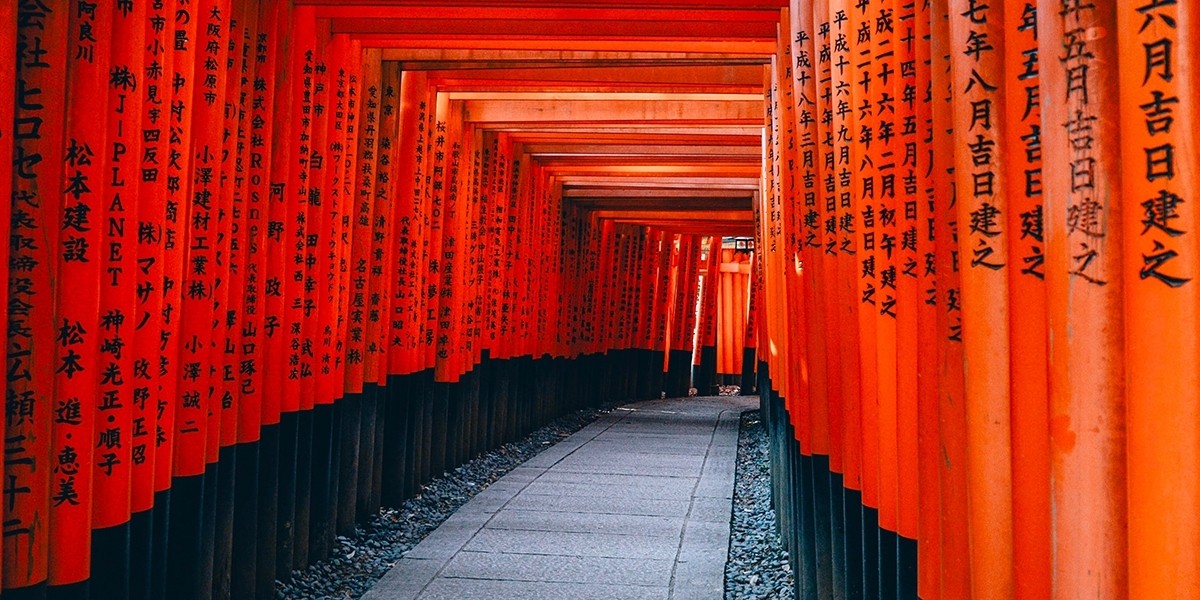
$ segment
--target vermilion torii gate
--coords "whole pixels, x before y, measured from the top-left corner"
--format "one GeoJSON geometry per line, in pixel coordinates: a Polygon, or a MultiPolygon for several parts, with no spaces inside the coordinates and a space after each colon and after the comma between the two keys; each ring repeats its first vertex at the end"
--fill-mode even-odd
{"type": "Polygon", "coordinates": [[[772,429],[777,505],[803,598],[1190,598],[1200,596],[1196,211],[1188,195],[1197,185],[1196,7],[1180,0],[652,0],[635,4],[573,0],[357,0],[17,0],[0,5],[0,84],[13,92],[0,111],[6,230],[7,377],[0,575],[5,598],[272,598],[275,580],[328,555],[335,536],[441,473],[570,409],[609,400],[686,394],[693,362],[697,383],[743,362],[730,348],[749,348],[772,429]],[[754,237],[754,259],[722,253],[722,236],[754,237]]]}

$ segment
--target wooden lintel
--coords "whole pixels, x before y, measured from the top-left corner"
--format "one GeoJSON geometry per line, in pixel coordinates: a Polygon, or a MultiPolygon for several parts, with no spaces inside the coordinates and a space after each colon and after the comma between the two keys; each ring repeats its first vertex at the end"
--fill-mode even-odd
{"type": "Polygon", "coordinates": [[[649,219],[664,219],[680,221],[696,220],[709,222],[726,221],[740,221],[751,222],[753,217],[751,209],[739,210],[715,210],[697,211],[688,207],[681,206],[672,208],[665,208],[654,210],[609,210],[601,209],[590,212],[600,218],[649,219]]]}
{"type": "Polygon", "coordinates": [[[597,199],[612,198],[629,199],[652,198],[691,198],[695,197],[716,198],[734,198],[752,200],[753,194],[744,190],[715,188],[709,189],[699,189],[657,188],[650,187],[631,189],[625,189],[610,187],[583,187],[565,186],[562,191],[563,197],[571,199],[597,199]]]}
{"type": "Polygon", "coordinates": [[[703,190],[708,194],[712,190],[729,190],[758,191],[761,186],[761,178],[729,177],[689,177],[685,176],[645,178],[641,179],[625,177],[594,176],[560,176],[559,180],[565,188],[569,186],[611,187],[625,189],[647,188],[652,189],[680,189],[703,190]]]}
{"type": "Polygon", "coordinates": [[[549,174],[576,173],[609,173],[636,176],[676,173],[749,174],[762,167],[762,160],[756,156],[698,155],[694,156],[680,155],[661,155],[657,156],[635,155],[585,156],[573,155],[547,156],[530,154],[535,163],[543,167],[549,174]]]}
{"type": "Polygon", "coordinates": [[[471,38],[454,38],[410,35],[361,34],[354,36],[368,47],[383,48],[383,60],[410,61],[429,60],[430,50],[442,53],[442,60],[449,60],[466,52],[500,51],[508,55],[547,51],[566,52],[619,52],[633,54],[630,58],[662,58],[667,55],[698,60],[718,61],[732,59],[753,59],[761,63],[768,63],[777,46],[774,41],[732,40],[579,39],[547,38],[514,40],[501,37],[471,38]]]}
{"type": "Polygon", "coordinates": [[[502,92],[489,90],[447,92],[450,100],[514,102],[518,101],[563,102],[601,100],[608,102],[641,101],[714,102],[762,102],[762,94],[714,93],[661,93],[618,91],[598,94],[594,93],[573,91],[563,92],[533,91],[511,92],[502,92]]]}
{"type": "MultiPolygon", "coordinates": [[[[656,8],[680,10],[689,10],[701,8],[777,9],[788,6],[788,0],[649,0],[642,2],[623,0],[522,0],[521,5],[535,7],[600,7],[656,8]]],[[[377,6],[422,6],[430,4],[430,0],[354,0],[350,2],[343,0],[295,0],[295,4],[300,5],[344,7],[348,5],[377,6]]],[[[465,4],[472,6],[512,6],[514,0],[471,0],[467,2],[456,0],[448,3],[465,4]]]]}
{"type": "Polygon", "coordinates": [[[573,175],[603,175],[613,177],[638,178],[675,177],[681,176],[702,177],[739,177],[748,178],[756,176],[762,169],[761,161],[753,161],[746,163],[734,163],[664,164],[660,161],[656,164],[635,164],[613,163],[589,164],[561,164],[553,163],[542,165],[546,172],[561,177],[569,177],[573,175]]]}
{"type": "Polygon", "coordinates": [[[616,21],[639,22],[685,21],[731,23],[778,23],[780,15],[778,9],[705,7],[697,9],[624,7],[601,4],[590,6],[504,6],[468,5],[464,3],[436,3],[427,1],[422,4],[405,4],[401,3],[373,4],[354,2],[320,5],[314,11],[317,18],[359,20],[459,21],[510,20],[535,21],[602,22],[616,21]]]}
{"type": "Polygon", "coordinates": [[[514,142],[525,144],[527,148],[538,147],[555,148],[560,146],[571,147],[594,147],[598,149],[610,146],[652,146],[666,149],[676,146],[715,146],[745,148],[750,147],[761,147],[761,135],[732,135],[699,131],[692,133],[610,133],[598,131],[578,132],[568,129],[534,132],[514,132],[507,134],[514,142]]]}
{"type": "Polygon", "coordinates": [[[642,157],[702,157],[730,159],[734,157],[761,160],[761,147],[746,145],[691,145],[682,143],[676,144],[634,144],[613,142],[609,144],[581,143],[527,144],[523,149],[532,156],[550,158],[605,157],[609,158],[642,157]]]}
{"type": "Polygon", "coordinates": [[[545,101],[517,101],[495,102],[470,100],[464,101],[466,120],[475,123],[503,122],[510,123],[543,123],[555,121],[577,123],[681,123],[746,125],[763,121],[765,108],[762,100],[728,101],[674,101],[670,100],[648,101],[613,101],[598,99],[553,102],[545,101]]]}
{"type": "MultiPolygon", "coordinates": [[[[499,99],[519,99],[521,94],[539,93],[552,95],[590,93],[601,91],[624,94],[674,94],[697,95],[726,94],[762,96],[761,66],[755,65],[708,64],[599,66],[593,64],[570,67],[557,63],[555,67],[546,68],[472,69],[468,72],[457,70],[427,71],[431,85],[462,99],[488,97],[499,99]]],[[[403,68],[401,64],[388,62],[383,68],[403,68]]],[[[475,63],[464,63],[473,68],[475,63]]]]}
{"type": "Polygon", "coordinates": [[[495,81],[464,78],[466,79],[439,79],[431,83],[440,91],[450,92],[486,90],[501,92],[522,92],[532,90],[543,92],[577,92],[597,94],[620,92],[707,94],[730,93],[762,95],[761,86],[752,86],[713,84],[678,84],[627,82],[617,81],[599,82],[585,81],[571,82],[524,80],[520,81],[495,81]]]}
{"type": "MultiPolygon", "coordinates": [[[[453,71],[462,73],[469,77],[493,71],[501,71],[521,69],[532,72],[539,71],[553,72],[565,68],[574,69],[612,67],[620,68],[673,67],[683,68],[712,66],[749,67],[762,68],[762,61],[754,58],[726,57],[718,61],[685,57],[650,58],[640,58],[604,60],[585,58],[576,59],[566,58],[512,59],[468,60],[388,61],[403,70],[440,72],[453,71]]],[[[536,74],[532,74],[526,81],[535,81],[539,79],[536,74]]]]}
{"type": "Polygon", "coordinates": [[[670,233],[720,237],[733,236],[752,236],[756,232],[753,225],[728,224],[712,225],[692,225],[686,226],[669,223],[629,223],[642,226],[647,226],[670,233]]]}
{"type": "Polygon", "coordinates": [[[577,20],[539,20],[515,18],[459,19],[349,18],[336,17],[329,20],[332,33],[363,34],[412,35],[439,37],[454,37],[503,36],[511,39],[522,36],[601,39],[610,38],[621,39],[649,37],[663,39],[748,40],[770,40],[776,37],[778,23],[767,21],[722,21],[672,19],[635,21],[617,19],[577,20]]]}
{"type": "Polygon", "coordinates": [[[594,123],[578,124],[567,122],[535,123],[509,123],[497,122],[477,124],[480,129],[485,130],[501,131],[515,135],[568,135],[586,137],[605,135],[617,136],[622,135],[732,135],[757,138],[761,145],[762,125],[748,125],[696,124],[675,126],[658,124],[620,123],[607,125],[594,123]]]}
{"type": "Polygon", "coordinates": [[[661,198],[653,200],[646,199],[635,202],[608,201],[604,202],[590,202],[568,201],[574,206],[593,211],[603,210],[610,211],[637,211],[667,209],[679,207],[700,215],[708,211],[748,211],[752,208],[749,201],[732,201],[728,199],[718,200],[706,199],[661,198]]]}

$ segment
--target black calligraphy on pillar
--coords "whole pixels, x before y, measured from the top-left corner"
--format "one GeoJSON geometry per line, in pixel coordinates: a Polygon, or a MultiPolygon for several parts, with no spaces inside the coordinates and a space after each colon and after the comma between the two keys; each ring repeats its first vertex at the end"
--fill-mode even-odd
{"type": "Polygon", "coordinates": [[[1051,100],[1066,102],[1068,120],[1064,123],[1071,151],[1071,159],[1067,167],[1069,171],[1069,183],[1066,222],[1068,228],[1069,252],[1069,273],[1093,285],[1104,285],[1108,282],[1099,275],[1104,239],[1107,235],[1107,215],[1104,207],[1096,198],[1097,157],[1094,151],[1096,116],[1090,97],[1095,64],[1094,40],[1085,26],[1084,14],[1095,11],[1095,5],[1089,0],[1060,0],[1061,8],[1058,12],[1063,21],[1062,52],[1057,58],[1064,67],[1066,77],[1065,98],[1051,100]]]}
{"type": "MultiPolygon", "coordinates": [[[[145,50],[141,75],[142,111],[140,124],[141,152],[137,159],[138,195],[135,254],[136,300],[132,318],[134,348],[133,379],[133,397],[137,410],[135,418],[142,418],[147,434],[135,440],[132,452],[144,457],[150,456],[165,439],[165,430],[157,415],[167,404],[164,385],[167,357],[160,346],[166,333],[163,320],[165,277],[164,247],[168,226],[174,234],[176,225],[166,220],[167,168],[170,155],[168,144],[171,136],[173,59],[168,31],[169,19],[174,17],[165,6],[147,7],[145,26],[145,50]]],[[[135,488],[153,492],[153,470],[142,470],[154,466],[149,460],[135,466],[135,488]],[[143,476],[151,479],[150,483],[144,483],[143,476]]],[[[135,490],[135,510],[142,508],[144,496],[135,490]]]]}
{"type": "Polygon", "coordinates": [[[1023,7],[1020,20],[1012,24],[1013,29],[1006,38],[1006,43],[1013,45],[1020,54],[1020,67],[1008,84],[1020,92],[1008,95],[1010,103],[1016,98],[1021,108],[1018,122],[1019,150],[1012,158],[1020,166],[1019,177],[1010,183],[1023,199],[1020,213],[1020,233],[1014,253],[1021,258],[1021,274],[1044,280],[1044,242],[1043,223],[1042,148],[1040,76],[1037,36],[1037,10],[1034,3],[1026,2],[1023,7]]]}
{"type": "MultiPolygon", "coordinates": [[[[820,113],[816,96],[820,93],[817,87],[817,76],[812,55],[815,49],[813,37],[809,31],[798,31],[796,35],[796,46],[787,45],[785,49],[794,48],[795,56],[788,69],[794,71],[795,89],[794,95],[785,89],[785,99],[789,102],[794,102],[795,122],[798,127],[798,148],[800,155],[800,164],[796,166],[794,154],[787,152],[785,168],[792,172],[790,195],[794,197],[796,192],[795,187],[799,182],[802,204],[792,208],[801,212],[801,233],[803,238],[799,245],[803,252],[822,247],[822,221],[819,206],[819,153],[820,155],[818,124],[820,113]]],[[[796,136],[792,131],[793,124],[787,123],[787,144],[796,143],[796,136]]]]}
{"type": "Polygon", "coordinates": [[[1140,99],[1144,101],[1138,106],[1144,118],[1145,132],[1138,132],[1138,138],[1144,140],[1140,157],[1145,163],[1129,170],[1130,176],[1144,178],[1145,184],[1137,187],[1150,192],[1141,197],[1131,199],[1141,207],[1141,235],[1138,241],[1142,261],[1138,274],[1140,279],[1155,281],[1171,288],[1180,288],[1192,280],[1191,274],[1184,271],[1175,261],[1187,247],[1190,234],[1181,222],[1181,208],[1188,192],[1175,179],[1180,159],[1178,154],[1190,150],[1176,147],[1180,132],[1174,116],[1181,103],[1176,72],[1183,65],[1177,64],[1180,58],[1176,0],[1148,0],[1132,9],[1136,12],[1135,22],[1141,20],[1137,36],[1140,43],[1140,99]]]}
{"type": "Polygon", "coordinates": [[[292,195],[296,210],[288,227],[290,232],[289,245],[286,249],[288,268],[286,287],[289,291],[285,303],[287,356],[286,378],[291,381],[302,380],[304,339],[303,330],[305,309],[308,245],[307,233],[309,200],[313,184],[309,171],[313,157],[312,138],[315,114],[316,78],[318,68],[324,66],[317,64],[314,50],[310,48],[304,51],[301,72],[300,125],[296,149],[296,162],[300,167],[295,176],[298,185],[292,195]]]}
{"type": "Polygon", "coordinates": [[[897,235],[899,248],[899,257],[897,261],[901,277],[917,279],[919,275],[918,238],[918,207],[920,186],[918,174],[920,169],[919,142],[918,104],[921,100],[917,80],[917,58],[916,9],[913,1],[907,0],[898,3],[899,13],[896,18],[896,68],[898,72],[896,121],[898,141],[895,152],[898,156],[900,197],[895,203],[895,208],[898,213],[897,235]]]}
{"type": "Polygon", "coordinates": [[[838,232],[836,170],[835,162],[836,152],[834,124],[833,66],[831,24],[826,15],[818,15],[825,16],[826,20],[817,19],[815,49],[817,57],[816,80],[816,112],[820,165],[817,185],[821,206],[822,221],[819,225],[820,233],[819,243],[827,257],[839,255],[837,237],[838,232]]]}
{"type": "MultiPolygon", "coordinates": [[[[137,301],[134,277],[136,256],[135,225],[138,221],[139,157],[142,142],[138,129],[143,113],[144,17],[140,6],[136,12],[119,10],[114,23],[116,31],[131,30],[127,39],[114,44],[108,74],[108,123],[105,216],[102,232],[100,326],[100,377],[95,448],[98,465],[106,465],[94,472],[103,476],[94,482],[94,495],[103,499],[94,512],[93,527],[107,527],[124,521],[129,516],[130,476],[133,460],[133,414],[136,408],[144,409],[144,395],[135,394],[133,343],[137,301]],[[104,437],[115,438],[119,443],[111,447],[104,443],[104,437]]],[[[138,439],[135,443],[144,444],[146,439],[138,439]]]]}
{"type": "Polygon", "coordinates": [[[878,292],[877,304],[880,315],[894,320],[897,316],[897,280],[903,267],[901,241],[903,206],[903,189],[897,191],[897,176],[905,171],[898,167],[897,151],[904,136],[902,115],[908,112],[903,102],[903,79],[898,58],[904,55],[904,48],[897,49],[897,43],[910,43],[896,37],[897,15],[890,3],[880,3],[870,22],[873,30],[872,52],[875,69],[872,93],[875,111],[875,144],[874,159],[876,171],[875,186],[877,213],[876,263],[878,292]]]}
{"type": "MultiPolygon", "coordinates": [[[[0,141],[12,145],[8,286],[6,363],[5,461],[3,479],[2,529],[5,565],[44,550],[48,532],[45,498],[32,495],[33,489],[46,489],[51,482],[45,460],[50,458],[49,445],[55,361],[62,347],[34,341],[55,339],[54,296],[50,282],[56,259],[60,199],[63,96],[58,86],[65,71],[65,46],[66,10],[55,11],[40,2],[22,1],[17,6],[16,92],[10,98],[16,113],[13,123],[3,125],[6,135],[0,141]],[[31,439],[45,440],[35,448],[21,442],[31,439]]],[[[46,564],[31,564],[28,573],[16,575],[6,572],[4,581],[27,585],[46,579],[46,564]]]]}
{"type": "MultiPolygon", "coordinates": [[[[248,162],[244,166],[248,187],[246,199],[246,220],[245,275],[243,285],[240,362],[238,368],[238,390],[243,397],[255,397],[261,392],[262,368],[260,361],[264,341],[261,337],[264,307],[263,289],[266,272],[265,257],[266,231],[269,226],[269,209],[267,203],[271,159],[269,146],[273,130],[270,108],[276,91],[268,82],[269,71],[274,65],[272,32],[264,28],[255,33],[253,41],[252,80],[248,129],[245,140],[248,162]]],[[[258,439],[253,434],[243,439],[258,439]]]]}
{"type": "Polygon", "coordinates": [[[856,15],[852,21],[856,42],[851,83],[855,92],[852,101],[857,132],[855,149],[858,155],[856,167],[857,179],[855,208],[860,219],[860,240],[858,245],[860,268],[860,302],[878,306],[877,285],[880,270],[878,250],[880,229],[877,217],[877,203],[880,199],[878,181],[878,164],[880,145],[876,142],[882,110],[883,91],[877,83],[874,44],[875,21],[869,9],[874,5],[870,2],[857,2],[855,6],[856,15]]]}
{"type": "Polygon", "coordinates": [[[991,39],[990,19],[998,18],[990,4],[983,0],[968,0],[966,10],[959,15],[967,29],[965,45],[957,50],[970,60],[963,63],[958,92],[968,107],[964,133],[958,137],[966,147],[969,164],[959,161],[958,168],[968,167],[965,192],[970,200],[967,249],[971,253],[969,266],[997,271],[1005,267],[1006,259],[1001,249],[1005,223],[1004,204],[1000,197],[1000,166],[997,144],[1001,120],[998,89],[1002,82],[993,78],[1003,70],[998,68],[996,40],[991,39]]]}
{"type": "Polygon", "coordinates": [[[852,84],[850,78],[849,17],[843,10],[836,10],[832,19],[833,44],[831,74],[833,122],[831,126],[835,157],[835,163],[831,171],[837,222],[837,251],[846,255],[855,255],[856,215],[852,208],[852,171],[851,146],[853,138],[850,120],[853,116],[852,99],[852,84]]]}

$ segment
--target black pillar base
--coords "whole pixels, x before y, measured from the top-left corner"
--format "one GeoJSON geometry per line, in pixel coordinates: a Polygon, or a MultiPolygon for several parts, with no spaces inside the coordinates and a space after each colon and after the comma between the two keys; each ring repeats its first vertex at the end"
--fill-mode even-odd
{"type": "Polygon", "coordinates": [[[687,398],[690,386],[690,375],[692,356],[691,352],[684,350],[671,350],[668,356],[668,369],[664,383],[664,390],[668,398],[687,398]]]}

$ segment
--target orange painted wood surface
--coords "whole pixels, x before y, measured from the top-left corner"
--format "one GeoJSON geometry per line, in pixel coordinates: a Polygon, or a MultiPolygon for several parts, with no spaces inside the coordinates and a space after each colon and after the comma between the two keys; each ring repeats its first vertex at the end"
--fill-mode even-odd
{"type": "Polygon", "coordinates": [[[1047,60],[1041,64],[1043,191],[1046,220],[1046,274],[1049,368],[1051,481],[1052,591],[1056,597],[1089,596],[1126,597],[1128,580],[1125,427],[1124,295],[1122,273],[1122,220],[1127,212],[1121,198],[1123,176],[1119,124],[1120,75],[1117,69],[1099,69],[1098,64],[1118,64],[1118,47],[1107,40],[1086,39],[1079,34],[1092,28],[1118,31],[1116,7],[1111,4],[1082,5],[1065,10],[1048,2],[1038,4],[1039,56],[1065,56],[1061,61],[1047,60]]]}
{"type": "MultiPolygon", "coordinates": [[[[112,451],[121,436],[111,437],[106,416],[119,411],[120,397],[112,392],[105,398],[99,394],[104,361],[100,352],[103,339],[121,319],[101,318],[100,307],[102,264],[107,257],[102,232],[106,232],[109,157],[106,118],[96,118],[96,107],[107,118],[108,78],[113,38],[113,11],[111,7],[92,14],[72,11],[67,34],[67,68],[69,92],[65,118],[63,176],[55,201],[59,203],[61,220],[56,251],[56,346],[55,372],[54,407],[69,409],[68,419],[55,418],[49,459],[60,466],[57,477],[45,472],[49,486],[28,485],[27,499],[50,509],[44,518],[50,529],[49,556],[51,585],[76,583],[87,579],[90,571],[90,531],[93,514],[105,500],[92,495],[95,481],[110,474],[120,456],[112,451]],[[79,36],[80,29],[94,31],[92,36],[79,36]]],[[[5,439],[19,439],[21,450],[46,443],[35,436],[10,435],[5,439]]],[[[6,461],[6,469],[36,465],[36,458],[6,461]]],[[[9,512],[20,516],[19,507],[9,504],[9,512]]],[[[4,571],[13,576],[21,571],[9,568],[4,571]]]]}
{"type": "MultiPolygon", "coordinates": [[[[874,204],[874,183],[876,178],[877,152],[861,141],[864,135],[872,139],[879,122],[874,105],[883,90],[878,90],[873,100],[870,84],[874,77],[873,55],[869,33],[865,44],[858,44],[848,53],[851,106],[856,120],[850,131],[851,139],[860,141],[850,144],[851,180],[848,185],[851,195],[850,213],[857,227],[854,242],[857,285],[855,296],[858,337],[859,372],[860,426],[863,504],[872,508],[880,509],[880,441],[879,418],[880,404],[878,340],[877,336],[878,308],[878,227],[877,208],[874,204]]],[[[873,30],[875,5],[869,2],[847,6],[849,31],[855,35],[865,26],[868,32],[873,30]]]]}
{"type": "Polygon", "coordinates": [[[146,443],[152,439],[153,430],[134,418],[137,405],[147,400],[134,394],[137,382],[149,379],[149,374],[135,371],[131,346],[135,337],[136,267],[136,230],[140,171],[136,162],[142,154],[140,126],[143,115],[143,95],[136,85],[122,79],[124,73],[144,71],[145,7],[135,7],[130,11],[115,11],[110,15],[113,31],[128,32],[128,43],[112,43],[107,82],[107,117],[105,146],[109,176],[101,203],[104,219],[99,246],[102,272],[98,314],[101,318],[99,354],[96,363],[100,377],[95,449],[97,464],[109,465],[94,473],[92,492],[99,501],[93,505],[92,528],[107,528],[127,523],[131,513],[132,471],[136,463],[145,461],[146,443]],[[113,73],[123,74],[114,81],[113,73]]]}
{"type": "Polygon", "coordinates": [[[1008,246],[1009,313],[1010,347],[1020,350],[1010,352],[1010,372],[1012,457],[1013,569],[1016,574],[1014,596],[1024,598],[1047,597],[1050,593],[1051,536],[1050,529],[1050,469],[1046,302],[1044,263],[1045,212],[1042,202],[1041,124],[1041,95],[1038,76],[1040,61],[1037,42],[1037,1],[1006,4],[1002,16],[1005,40],[1004,53],[1004,135],[1008,150],[1004,159],[1004,175],[1008,191],[1008,212],[1005,223],[1008,246]]]}
{"type": "MultiPolygon", "coordinates": [[[[940,574],[942,598],[969,598],[972,575],[969,567],[966,417],[964,387],[963,326],[960,271],[962,264],[955,218],[949,218],[955,209],[956,195],[953,146],[958,124],[950,111],[934,111],[932,118],[932,181],[934,194],[935,232],[936,300],[938,304],[937,331],[937,387],[939,415],[940,522],[942,556],[940,574]]],[[[934,0],[931,4],[931,71],[932,101],[944,106],[952,102],[955,92],[951,75],[950,14],[948,0],[934,0]]]]}
{"type": "Polygon", "coordinates": [[[916,213],[917,328],[916,332],[917,358],[917,455],[918,459],[917,492],[919,508],[917,533],[918,547],[918,595],[928,600],[942,599],[941,576],[943,549],[941,534],[941,469],[935,467],[941,455],[939,442],[938,349],[940,336],[938,326],[939,312],[937,242],[938,230],[938,205],[935,194],[934,126],[933,47],[931,43],[931,5],[918,4],[914,16],[915,53],[914,57],[916,108],[915,112],[917,147],[915,159],[916,213]]]}
{"type": "Polygon", "coordinates": [[[956,126],[954,150],[957,219],[963,311],[963,340],[965,380],[969,540],[973,598],[1007,598],[1013,596],[1012,545],[1012,480],[1009,372],[1008,246],[1004,228],[1011,186],[1004,176],[1005,140],[1003,136],[1005,122],[1003,88],[1003,10],[998,4],[994,9],[971,11],[966,2],[951,1],[949,7],[950,16],[951,78],[954,92],[953,111],[956,126]],[[979,44],[981,38],[995,41],[979,44]]]}
{"type": "Polygon", "coordinates": [[[1195,478],[1184,475],[1195,470],[1200,449],[1195,426],[1197,403],[1197,340],[1194,329],[1184,325],[1197,323],[1197,211],[1188,201],[1195,192],[1200,161],[1197,156],[1195,111],[1185,98],[1198,98],[1197,74],[1188,66],[1197,57],[1197,6],[1188,3],[1151,5],[1117,2],[1117,20],[1120,78],[1122,188],[1123,283],[1125,287],[1125,331],[1126,383],[1129,597],[1197,598],[1200,593],[1200,529],[1194,508],[1200,497],[1195,478]],[[1170,358],[1163,360],[1158,352],[1170,348],[1170,358]],[[1155,469],[1155,465],[1171,465],[1170,469],[1155,469]]]}

